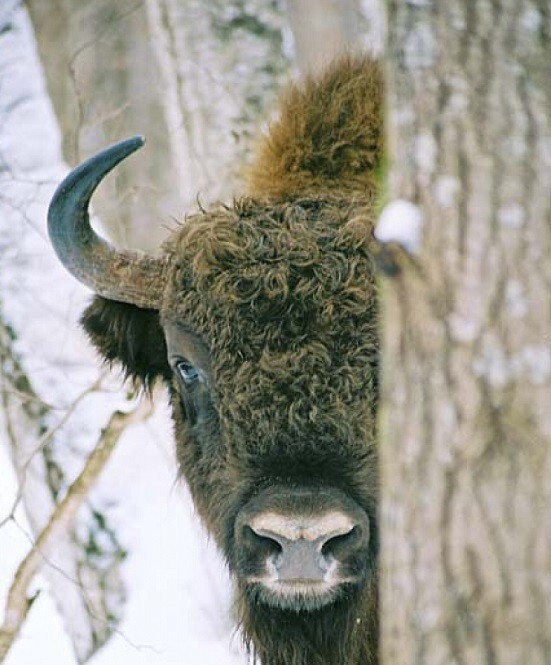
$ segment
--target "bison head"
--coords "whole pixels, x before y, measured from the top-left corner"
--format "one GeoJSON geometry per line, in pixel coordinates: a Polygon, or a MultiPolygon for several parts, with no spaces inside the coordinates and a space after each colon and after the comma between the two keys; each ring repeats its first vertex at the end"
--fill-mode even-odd
{"type": "Polygon", "coordinates": [[[51,239],[61,260],[74,275],[100,294],[83,315],[84,328],[106,360],[121,362],[128,375],[148,385],[160,377],[169,390],[175,426],[178,462],[202,519],[220,547],[238,584],[237,608],[246,636],[264,663],[368,663],[374,658],[376,625],[375,561],[377,549],[375,411],[377,396],[377,327],[374,264],[370,253],[372,197],[318,186],[277,198],[247,197],[190,217],[168,238],[158,258],[116,250],[98,237],[90,227],[87,210],[92,192],[107,172],[144,142],[137,137],[107,149],[72,172],[54,195],[49,217],[51,239]]]}

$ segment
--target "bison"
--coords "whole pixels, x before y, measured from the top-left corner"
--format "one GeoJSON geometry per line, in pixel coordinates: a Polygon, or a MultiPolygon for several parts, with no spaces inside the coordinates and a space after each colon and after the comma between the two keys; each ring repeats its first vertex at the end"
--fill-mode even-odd
{"type": "Polygon", "coordinates": [[[377,662],[377,513],[378,493],[376,431],[379,356],[373,224],[382,151],[382,79],[380,65],[366,56],[341,58],[320,77],[291,85],[282,96],[278,118],[259,142],[242,197],[191,216],[169,236],[157,257],[115,249],[92,231],[87,210],[91,195],[103,177],[144,142],[138,137],[112,146],[75,169],[58,188],[49,211],[50,236],[57,254],[69,271],[98,294],[81,318],[87,334],[107,363],[119,363],[130,378],[147,388],[160,378],[168,390],[174,422],[179,469],[189,486],[198,513],[224,555],[236,583],[235,611],[250,653],[266,665],[365,665],[377,662]]]}

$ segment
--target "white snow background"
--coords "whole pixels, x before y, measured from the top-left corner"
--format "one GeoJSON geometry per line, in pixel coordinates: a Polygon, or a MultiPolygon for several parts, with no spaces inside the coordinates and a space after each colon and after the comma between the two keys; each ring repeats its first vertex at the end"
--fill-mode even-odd
{"type": "MultiPolygon", "coordinates": [[[[120,540],[130,553],[123,570],[128,594],[122,622],[110,641],[89,662],[93,665],[178,665],[184,664],[225,665],[247,662],[231,619],[230,583],[223,564],[199,524],[186,489],[177,482],[171,428],[166,410],[160,408],[146,425],[133,427],[125,434],[94,491],[94,499],[103,505],[110,505],[109,514],[120,540]]],[[[67,274],[54,256],[46,236],[46,209],[54,189],[66,171],[61,154],[59,130],[50,104],[28,17],[23,8],[18,8],[12,30],[0,34],[0,208],[0,293],[4,317],[20,332],[16,348],[38,393],[52,405],[66,408],[98,375],[98,360],[76,329],[76,322],[91,294],[67,274]]],[[[5,665],[76,664],[76,660],[44,578],[38,575],[31,590],[43,590],[32,607],[18,639],[5,661],[5,665]]],[[[130,408],[128,403],[113,381],[109,390],[87,396],[59,435],[73,446],[90,449],[111,412],[116,408],[130,408]]],[[[21,507],[15,519],[0,529],[0,613],[4,608],[7,591],[15,570],[29,548],[28,527],[21,507]]],[[[0,422],[0,521],[8,514],[18,489],[7,446],[4,424],[0,422]]],[[[0,15],[9,13],[13,2],[4,0],[0,15]]]]}

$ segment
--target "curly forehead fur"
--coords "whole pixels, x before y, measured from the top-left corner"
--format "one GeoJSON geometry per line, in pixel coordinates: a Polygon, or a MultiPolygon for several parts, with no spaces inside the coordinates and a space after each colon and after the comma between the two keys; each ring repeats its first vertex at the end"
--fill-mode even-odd
{"type": "Polygon", "coordinates": [[[316,414],[336,413],[362,397],[376,399],[375,375],[365,371],[375,367],[377,346],[375,282],[370,247],[375,196],[375,169],[383,152],[380,116],[382,85],[379,66],[365,57],[344,59],[326,73],[322,80],[291,86],[282,101],[279,117],[258,147],[256,161],[249,174],[249,195],[231,206],[190,217],[165,248],[173,263],[161,317],[186,321],[200,333],[211,348],[217,371],[216,385],[235,394],[228,417],[277,429],[284,413],[298,424],[310,426],[316,414]],[[264,419],[257,409],[269,390],[275,419],[264,419]]]}
{"type": "MultiPolygon", "coordinates": [[[[163,311],[170,315],[192,289],[208,300],[205,309],[239,308],[240,314],[260,324],[265,332],[262,345],[302,344],[304,339],[298,324],[307,322],[304,316],[316,312],[323,322],[323,330],[332,334],[335,313],[348,312],[352,315],[360,308],[355,303],[361,302],[362,307],[373,301],[373,272],[370,250],[370,207],[360,200],[311,197],[269,205],[247,198],[237,201],[232,208],[222,207],[214,211],[190,217],[165,249],[171,254],[173,267],[163,311]],[[285,326],[291,326],[285,335],[285,326]]],[[[247,340],[244,347],[238,347],[245,355],[249,354],[247,340]]]]}
{"type": "Polygon", "coordinates": [[[221,403],[227,405],[227,421],[249,425],[264,442],[284,434],[304,436],[318,422],[326,427],[332,419],[332,429],[351,427],[349,405],[375,398],[374,374],[365,371],[376,366],[377,349],[374,268],[369,251],[368,206],[348,201],[310,198],[268,206],[250,199],[242,199],[233,206],[190,218],[169,245],[174,262],[162,314],[165,319],[184,321],[202,336],[211,350],[216,377],[214,389],[228,395],[219,395],[221,403]]]}

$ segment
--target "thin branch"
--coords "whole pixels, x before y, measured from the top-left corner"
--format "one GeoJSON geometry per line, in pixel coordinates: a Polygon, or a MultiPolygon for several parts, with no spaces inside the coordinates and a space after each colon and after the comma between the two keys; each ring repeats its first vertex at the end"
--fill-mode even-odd
{"type": "Polygon", "coordinates": [[[105,377],[105,372],[99,376],[97,380],[79,394],[74,401],[70,404],[65,413],[60,419],[56,425],[47,431],[40,439],[23,464],[20,471],[23,477],[33,457],[47,446],[51,442],[55,435],[67,422],[71,417],[84,398],[92,393],[97,392],[101,389],[101,384],[105,377]]]}
{"type": "Polygon", "coordinates": [[[2,662],[10,649],[28,613],[33,601],[27,594],[30,583],[41,568],[56,542],[68,533],[72,526],[79,508],[112,454],[120,437],[127,427],[150,416],[153,407],[149,401],[143,400],[134,410],[128,413],[116,412],[112,415],[97,444],[87,461],[82,471],[69,489],[64,499],[59,503],[46,526],[38,537],[34,546],[18,567],[7,597],[4,620],[0,630],[0,662],[2,662]]]}
{"type": "MultiPolygon", "coordinates": [[[[44,562],[50,568],[54,570],[72,584],[79,587],[86,601],[88,610],[91,616],[106,622],[112,632],[117,634],[124,642],[137,651],[149,651],[156,654],[160,654],[160,652],[150,645],[137,643],[133,641],[123,632],[117,628],[115,619],[106,619],[103,615],[99,615],[94,609],[86,588],[80,581],[67,574],[65,570],[50,559],[45,559],[44,562]]],[[[32,546],[35,545],[34,539],[27,529],[25,529],[14,517],[13,523],[32,546]]],[[[37,591],[29,600],[31,604],[39,597],[41,591],[37,591]]]]}
{"type": "MultiPolygon", "coordinates": [[[[83,390],[69,406],[64,414],[56,425],[45,432],[22,465],[18,465],[16,469],[18,480],[18,490],[8,514],[4,518],[0,520],[0,529],[12,519],[17,508],[22,498],[24,485],[28,468],[35,455],[44,449],[51,441],[57,432],[65,425],[84,398],[90,394],[100,390],[105,374],[103,372],[92,385],[83,390]]],[[[12,446],[17,447],[17,442],[8,423],[6,430],[12,446]]],[[[24,394],[30,399],[36,399],[42,402],[30,391],[24,394]]],[[[6,417],[9,422],[9,410],[6,408],[6,417]]],[[[8,392],[2,389],[3,394],[8,392]]]]}

